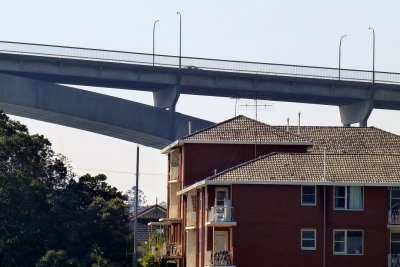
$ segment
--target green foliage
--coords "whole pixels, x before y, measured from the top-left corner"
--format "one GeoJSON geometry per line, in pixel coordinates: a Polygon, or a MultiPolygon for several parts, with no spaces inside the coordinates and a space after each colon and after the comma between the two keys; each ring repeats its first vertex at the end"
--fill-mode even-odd
{"type": "Polygon", "coordinates": [[[92,266],[127,266],[125,253],[126,249],[133,250],[126,244],[131,244],[132,233],[128,225],[129,219],[127,196],[107,184],[105,175],[92,176],[85,175],[77,179],[68,168],[65,158],[54,153],[51,148],[51,143],[41,135],[29,135],[26,127],[17,122],[10,120],[5,114],[0,111],[0,266],[92,266]]]}
{"type": "Polygon", "coordinates": [[[143,258],[140,260],[140,264],[144,267],[159,267],[162,259],[161,257],[162,251],[162,236],[159,232],[154,232],[151,236],[149,241],[148,242],[148,247],[143,258]]]}

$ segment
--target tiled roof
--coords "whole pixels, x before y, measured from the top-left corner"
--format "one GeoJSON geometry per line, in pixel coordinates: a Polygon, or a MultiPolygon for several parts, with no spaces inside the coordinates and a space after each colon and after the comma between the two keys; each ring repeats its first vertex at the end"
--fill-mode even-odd
{"type": "MultiPolygon", "coordinates": [[[[310,148],[310,152],[317,153],[322,153],[325,146],[328,153],[336,153],[377,154],[400,154],[400,136],[374,127],[347,127],[313,126],[300,126],[300,137],[306,139],[313,141],[313,147],[310,148]]],[[[294,126],[289,127],[289,132],[293,134],[297,134],[298,127],[294,126]]],[[[275,126],[281,130],[286,131],[286,126],[275,126]]]]}
{"type": "Polygon", "coordinates": [[[323,154],[309,153],[302,154],[294,153],[274,153],[269,155],[250,161],[215,175],[207,179],[209,181],[220,181],[243,182],[249,181],[285,183],[285,182],[316,183],[330,182],[345,183],[393,184],[394,183],[400,183],[400,155],[354,154],[327,154],[326,159],[326,179],[324,182],[324,158],[323,154]]]}
{"type": "Polygon", "coordinates": [[[269,142],[273,143],[286,142],[307,142],[308,140],[303,139],[294,134],[289,133],[277,127],[271,126],[241,115],[225,121],[182,138],[182,140],[201,141],[211,141],[254,142],[269,142]]]}

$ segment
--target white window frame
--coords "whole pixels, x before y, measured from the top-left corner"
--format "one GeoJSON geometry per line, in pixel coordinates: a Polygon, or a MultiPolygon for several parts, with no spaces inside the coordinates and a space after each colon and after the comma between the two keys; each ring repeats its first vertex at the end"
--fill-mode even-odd
{"type": "Polygon", "coordinates": [[[224,206],[225,202],[225,200],[223,205],[217,205],[217,192],[223,192],[227,193],[225,195],[227,200],[229,200],[230,199],[229,194],[229,188],[227,187],[216,187],[215,190],[215,201],[214,206],[224,206]]]}
{"type": "Polygon", "coordinates": [[[301,205],[304,206],[316,206],[317,204],[317,186],[309,186],[305,185],[303,186],[302,184],[301,189],[301,205]],[[303,187],[306,187],[304,186],[310,187],[314,187],[314,203],[303,203],[303,187]]]}
{"type": "Polygon", "coordinates": [[[332,194],[333,200],[333,208],[334,210],[345,211],[363,211],[365,202],[364,199],[364,187],[362,186],[360,186],[362,191],[362,208],[360,209],[353,209],[347,208],[348,204],[348,190],[350,186],[335,186],[334,185],[332,194]],[[345,198],[344,196],[345,202],[345,207],[343,208],[339,207],[339,208],[335,206],[335,198],[336,200],[335,193],[337,187],[344,187],[345,189],[345,198]]]}
{"type": "Polygon", "coordinates": [[[317,244],[317,236],[316,229],[310,228],[303,228],[301,229],[300,244],[301,250],[316,250],[317,244]],[[314,247],[303,247],[303,240],[313,240],[314,242],[314,247]],[[313,232],[314,234],[314,239],[308,239],[310,238],[304,239],[303,236],[303,232],[313,232]]]}
{"type": "Polygon", "coordinates": [[[333,239],[333,254],[335,255],[339,255],[360,256],[364,255],[365,248],[364,245],[364,230],[356,229],[334,229],[333,232],[332,241],[333,239]],[[361,232],[362,234],[362,249],[361,253],[357,254],[348,254],[347,251],[347,232],[351,232],[354,231],[361,232]],[[344,238],[344,252],[336,252],[335,249],[335,232],[343,232],[345,233],[344,238]]]}

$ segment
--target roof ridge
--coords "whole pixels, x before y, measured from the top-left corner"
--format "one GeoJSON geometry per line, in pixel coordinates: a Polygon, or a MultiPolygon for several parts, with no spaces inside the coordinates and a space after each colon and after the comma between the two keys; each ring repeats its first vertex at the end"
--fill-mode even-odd
{"type": "Polygon", "coordinates": [[[181,139],[185,139],[197,134],[201,133],[216,127],[239,118],[242,117],[249,118],[243,115],[239,115],[234,117],[221,122],[215,124],[205,128],[199,130],[187,135],[180,138],[181,139]]]}

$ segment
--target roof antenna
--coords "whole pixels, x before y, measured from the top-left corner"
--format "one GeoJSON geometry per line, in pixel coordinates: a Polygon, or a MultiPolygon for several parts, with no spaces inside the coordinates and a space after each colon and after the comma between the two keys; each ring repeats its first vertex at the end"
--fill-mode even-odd
{"type": "Polygon", "coordinates": [[[191,123],[189,120],[188,125],[188,129],[189,135],[190,135],[192,131],[191,127],[191,123]]]}
{"type": "Polygon", "coordinates": [[[301,117],[301,113],[299,110],[298,115],[298,125],[297,134],[300,135],[300,123],[301,117]]]}
{"type": "Polygon", "coordinates": [[[287,129],[286,129],[288,133],[289,131],[289,123],[290,119],[288,116],[287,121],[287,129]]]}
{"type": "Polygon", "coordinates": [[[217,174],[217,169],[214,169],[214,175],[217,174]]]}

